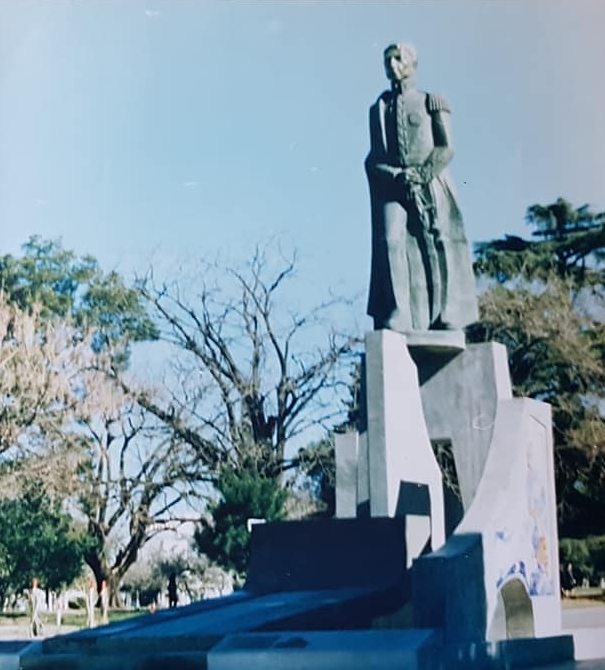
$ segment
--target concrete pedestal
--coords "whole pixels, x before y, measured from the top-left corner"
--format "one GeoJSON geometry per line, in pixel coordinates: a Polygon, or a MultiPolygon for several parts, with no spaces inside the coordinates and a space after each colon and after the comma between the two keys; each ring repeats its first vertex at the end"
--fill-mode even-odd
{"type": "Polygon", "coordinates": [[[413,586],[416,626],[444,627],[446,640],[466,643],[472,640],[500,641],[505,639],[559,636],[561,631],[561,614],[558,569],[558,546],[550,406],[527,398],[499,402],[488,459],[473,501],[462,522],[440,551],[420,558],[414,563],[413,586]],[[472,542],[472,552],[464,543],[472,542]]]}
{"type": "Polygon", "coordinates": [[[370,512],[372,516],[405,516],[408,554],[410,560],[420,554],[429,539],[433,550],[442,545],[445,539],[442,476],[431,446],[423,412],[416,367],[408,351],[405,336],[388,330],[367,333],[365,344],[367,428],[370,512]]]}
{"type": "Polygon", "coordinates": [[[431,441],[445,440],[451,442],[463,507],[466,511],[471,504],[482,476],[492,441],[498,402],[513,398],[505,346],[492,342],[469,345],[462,351],[455,352],[422,347],[410,347],[411,354],[418,369],[423,412],[431,441]]]}

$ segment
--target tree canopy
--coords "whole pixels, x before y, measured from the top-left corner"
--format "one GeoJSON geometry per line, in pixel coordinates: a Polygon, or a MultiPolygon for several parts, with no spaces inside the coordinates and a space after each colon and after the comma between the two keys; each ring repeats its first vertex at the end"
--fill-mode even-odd
{"type": "Polygon", "coordinates": [[[174,348],[173,369],[176,380],[170,386],[171,392],[151,398],[139,396],[141,404],[165,423],[178,438],[186,441],[197,450],[199,462],[205,466],[211,481],[227,467],[237,470],[253,468],[263,476],[274,478],[299,465],[297,455],[286,452],[287,443],[315,426],[328,431],[344,412],[337,399],[346,391],[344,376],[357,343],[356,336],[339,332],[327,319],[331,310],[342,301],[331,299],[302,312],[289,307],[285,287],[295,272],[295,260],[279,258],[275,268],[265,251],[258,249],[243,268],[205,266],[195,291],[190,292],[178,283],[156,285],[151,276],[141,283],[141,291],[153,309],[159,324],[160,336],[174,348]]]}
{"type": "Polygon", "coordinates": [[[247,543],[246,521],[250,516],[279,517],[288,493],[284,488],[286,474],[309,462],[304,452],[287,446],[310,430],[319,435],[343,414],[335,400],[347,387],[342,378],[357,339],[329,327],[325,318],[340,301],[331,299],[305,312],[291,309],[282,292],[295,272],[295,262],[257,250],[245,267],[219,268],[207,264],[195,289],[176,280],[156,285],[152,274],[135,286],[130,286],[116,273],[104,274],[93,257],[78,257],[57,243],[33,238],[24,246],[24,257],[3,256],[0,261],[0,361],[0,450],[5,466],[0,474],[5,494],[19,500],[33,476],[49,499],[64,501],[85,524],[88,538],[84,555],[98,582],[108,580],[114,603],[120,581],[139,556],[141,548],[156,534],[192,518],[193,500],[199,511],[210,500],[200,526],[200,540],[215,560],[240,571],[244,563],[247,543]],[[164,357],[165,379],[152,385],[127,368],[131,342],[160,338],[158,357],[164,357]],[[242,489],[236,494],[229,472],[242,489]],[[234,496],[248,496],[238,501],[234,512],[234,496]]]}
{"type": "Polygon", "coordinates": [[[512,381],[516,393],[549,402],[553,409],[557,493],[560,530],[562,535],[577,536],[605,531],[605,425],[602,414],[605,397],[605,314],[604,289],[605,214],[593,212],[585,205],[577,209],[561,198],[549,206],[533,205],[527,210],[527,222],[534,230],[530,240],[510,236],[477,245],[476,272],[491,278],[493,282],[480,298],[480,321],[469,328],[468,336],[471,341],[498,340],[507,346],[512,381]]]}
{"type": "Polygon", "coordinates": [[[0,448],[4,466],[0,475],[4,494],[18,499],[33,478],[51,499],[69,501],[69,508],[85,520],[89,541],[84,555],[99,583],[106,578],[114,595],[120,578],[137,557],[139,550],[152,536],[174,521],[171,511],[191,485],[193,459],[187,452],[187,445],[172,438],[153,415],[140,406],[134,396],[126,392],[119,380],[127,364],[130,342],[156,337],[157,331],[140,294],[115,273],[104,274],[92,257],[79,258],[56,243],[33,238],[25,245],[23,258],[3,257],[0,261],[0,278],[6,290],[0,294],[0,448]]]}
{"type": "Polygon", "coordinates": [[[59,501],[54,501],[38,490],[34,483],[18,498],[0,499],[0,604],[9,593],[17,593],[29,587],[35,576],[43,587],[53,590],[59,590],[74,580],[82,571],[88,540],[83,528],[76,529],[70,516],[61,510],[59,501]]]}
{"type": "Polygon", "coordinates": [[[92,345],[99,351],[111,343],[114,347],[115,363],[126,364],[129,343],[157,338],[157,330],[153,321],[148,315],[140,295],[134,287],[129,287],[117,272],[104,273],[95,258],[89,255],[79,257],[72,251],[64,249],[60,241],[46,240],[34,235],[23,246],[23,254],[18,257],[8,254],[0,257],[0,289],[5,295],[8,302],[27,312],[37,308],[41,317],[48,320],[67,319],[76,327],[93,332],[92,345]]]}
{"type": "Polygon", "coordinates": [[[477,275],[486,275],[495,279],[501,284],[518,279],[547,281],[553,278],[570,279],[575,287],[586,286],[603,286],[603,264],[605,248],[605,212],[594,213],[588,204],[577,208],[560,197],[556,202],[546,206],[535,204],[529,207],[526,214],[526,223],[533,228],[531,240],[515,236],[507,235],[500,239],[477,243],[475,247],[475,271],[477,275]]]}
{"type": "Polygon", "coordinates": [[[203,517],[195,532],[194,541],[198,552],[207,556],[210,560],[240,576],[245,574],[249,558],[250,529],[248,527],[248,519],[271,521],[283,519],[285,515],[285,504],[289,493],[280,485],[279,479],[267,477],[254,468],[242,468],[236,471],[227,468],[222,471],[217,483],[217,489],[220,497],[208,505],[207,516],[203,517]]]}

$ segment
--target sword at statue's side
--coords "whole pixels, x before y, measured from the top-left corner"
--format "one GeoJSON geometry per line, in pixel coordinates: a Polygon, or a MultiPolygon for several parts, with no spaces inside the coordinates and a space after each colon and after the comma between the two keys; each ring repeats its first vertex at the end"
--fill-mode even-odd
{"type": "Polygon", "coordinates": [[[408,181],[407,184],[409,201],[412,203],[425,236],[425,245],[426,257],[430,270],[431,281],[427,285],[430,317],[431,324],[440,316],[442,305],[442,293],[445,268],[439,263],[439,256],[436,248],[440,240],[440,232],[435,220],[435,209],[432,199],[428,202],[423,196],[423,188],[429,188],[416,181],[408,181]]]}
{"type": "Polygon", "coordinates": [[[433,212],[434,208],[432,204],[427,204],[423,198],[422,193],[423,188],[421,184],[414,182],[408,182],[408,189],[419,220],[425,230],[431,232],[434,227],[434,221],[433,212]]]}

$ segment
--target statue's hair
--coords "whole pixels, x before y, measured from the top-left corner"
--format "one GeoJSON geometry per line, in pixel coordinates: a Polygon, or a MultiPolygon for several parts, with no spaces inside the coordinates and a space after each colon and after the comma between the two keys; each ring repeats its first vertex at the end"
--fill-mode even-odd
{"type": "Polygon", "coordinates": [[[417,65],[418,61],[416,49],[412,44],[408,43],[392,43],[385,48],[384,53],[385,57],[389,50],[395,49],[399,49],[402,54],[405,53],[412,58],[415,67],[417,65]]]}

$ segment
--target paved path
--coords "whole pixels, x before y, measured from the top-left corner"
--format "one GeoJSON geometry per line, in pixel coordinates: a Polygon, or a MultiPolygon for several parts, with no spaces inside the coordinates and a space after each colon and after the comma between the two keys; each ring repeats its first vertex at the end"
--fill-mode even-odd
{"type": "Polygon", "coordinates": [[[575,656],[576,660],[553,665],[535,666],[530,670],[605,670],[605,606],[590,606],[588,607],[564,608],[562,614],[563,632],[574,635],[575,656]]]}
{"type": "MultiPolygon", "coordinates": [[[[26,624],[8,624],[6,625],[0,625],[0,640],[4,641],[15,640],[28,640],[29,636],[29,626],[26,624]]],[[[65,634],[80,630],[80,627],[76,626],[69,626],[65,625],[60,627],[60,628],[55,625],[45,625],[44,628],[42,637],[50,637],[61,634],[65,634]]]]}
{"type": "Polygon", "coordinates": [[[598,628],[605,627],[605,606],[596,606],[591,606],[575,608],[563,608],[562,613],[563,629],[587,628],[598,628]]]}

